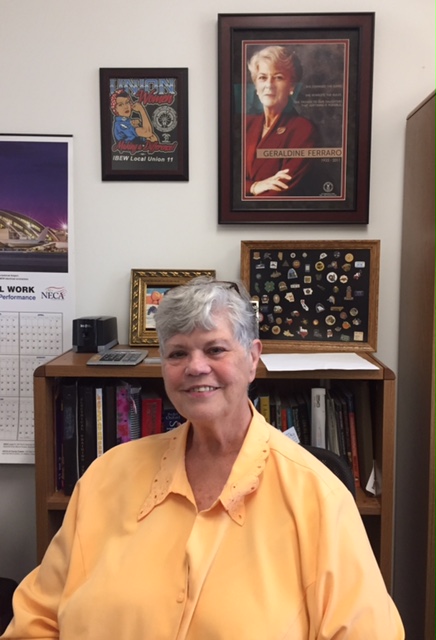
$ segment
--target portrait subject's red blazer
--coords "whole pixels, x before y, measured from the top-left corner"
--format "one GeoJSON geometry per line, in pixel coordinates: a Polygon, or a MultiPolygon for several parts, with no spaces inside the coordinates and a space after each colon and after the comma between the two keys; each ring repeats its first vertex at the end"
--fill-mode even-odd
{"type": "Polygon", "coordinates": [[[319,195],[319,188],[316,184],[311,186],[307,177],[318,160],[307,158],[285,158],[281,157],[257,158],[256,153],[258,149],[305,149],[317,146],[317,129],[311,121],[301,116],[293,108],[283,112],[274,127],[262,138],[262,131],[265,120],[263,114],[247,116],[246,121],[246,138],[245,142],[246,164],[246,196],[257,198],[249,192],[253,183],[270,177],[282,169],[289,169],[289,174],[292,178],[287,189],[281,192],[267,191],[261,194],[262,196],[277,197],[294,195],[319,195]]]}

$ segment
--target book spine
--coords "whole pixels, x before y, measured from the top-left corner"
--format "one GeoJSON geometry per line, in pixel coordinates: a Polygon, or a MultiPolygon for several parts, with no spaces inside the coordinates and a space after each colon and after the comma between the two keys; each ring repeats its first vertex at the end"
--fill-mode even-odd
{"type": "Polygon", "coordinates": [[[141,437],[141,387],[131,386],[129,389],[129,434],[131,440],[137,439],[141,437]]]}
{"type": "Polygon", "coordinates": [[[63,452],[64,480],[64,494],[71,495],[79,476],[78,451],[77,422],[77,385],[74,381],[73,383],[65,383],[62,388],[63,437],[63,442],[62,446],[63,452]]]}
{"type": "Polygon", "coordinates": [[[335,393],[336,400],[338,404],[338,410],[341,416],[341,421],[344,439],[344,455],[349,463],[350,469],[352,466],[351,439],[350,435],[350,431],[347,406],[345,398],[341,392],[336,390],[335,393]]]}
{"type": "Polygon", "coordinates": [[[283,431],[282,424],[282,399],[279,393],[275,392],[274,396],[274,400],[276,417],[276,425],[275,425],[278,430],[283,431]]]}
{"type": "Polygon", "coordinates": [[[309,409],[309,404],[307,394],[302,393],[297,395],[298,406],[299,412],[299,420],[301,428],[301,443],[305,445],[310,445],[311,439],[311,433],[309,409]]]}
{"type": "Polygon", "coordinates": [[[86,470],[95,458],[97,454],[96,433],[96,417],[95,394],[95,389],[94,384],[86,384],[83,388],[84,412],[84,471],[86,470]]]}
{"type": "Polygon", "coordinates": [[[326,389],[321,387],[315,387],[311,389],[311,442],[312,446],[326,448],[326,389]]]}
{"type": "Polygon", "coordinates": [[[84,473],[85,469],[85,409],[84,386],[79,383],[77,390],[77,435],[78,457],[79,478],[84,473]]]}
{"type": "Polygon", "coordinates": [[[340,401],[332,391],[332,397],[336,421],[337,432],[339,453],[349,464],[346,448],[345,427],[343,418],[342,405],[340,401]]]}
{"type": "Polygon", "coordinates": [[[267,422],[271,424],[270,398],[270,397],[268,393],[262,393],[260,394],[259,395],[259,411],[263,416],[267,422]]]}
{"type": "Polygon", "coordinates": [[[102,387],[96,387],[95,391],[96,427],[96,458],[102,455],[104,451],[103,432],[103,391],[102,387]]]}
{"type": "Polygon", "coordinates": [[[162,411],[162,431],[165,432],[169,431],[181,425],[186,420],[173,406],[168,403],[166,403],[162,411]]]}
{"type": "Polygon", "coordinates": [[[352,467],[356,488],[361,486],[357,440],[354,401],[354,397],[351,391],[347,389],[348,390],[344,390],[345,399],[347,404],[348,416],[348,420],[350,436],[352,467]]]}
{"type": "Polygon", "coordinates": [[[373,472],[374,460],[373,444],[372,423],[371,407],[370,390],[368,381],[360,381],[353,386],[354,390],[356,437],[359,463],[360,480],[362,488],[367,490],[368,482],[373,472]]]}
{"type": "Polygon", "coordinates": [[[103,443],[104,451],[108,451],[112,447],[116,446],[117,442],[116,410],[116,385],[108,381],[103,388],[103,443]]]}
{"type": "Polygon", "coordinates": [[[117,427],[117,444],[130,441],[129,424],[129,397],[127,384],[119,384],[116,389],[116,405],[117,427]]]}
{"type": "Polygon", "coordinates": [[[294,427],[300,441],[302,441],[302,427],[300,419],[299,410],[297,402],[293,395],[290,401],[290,407],[292,415],[292,424],[294,427]]]}
{"type": "Polygon", "coordinates": [[[352,468],[356,486],[360,487],[361,484],[360,479],[360,473],[358,453],[357,440],[355,420],[354,412],[349,414],[349,421],[351,442],[352,468]]]}
{"type": "Polygon", "coordinates": [[[151,397],[142,397],[142,421],[141,432],[143,437],[156,434],[162,432],[162,398],[158,396],[151,397]]]}
{"type": "Polygon", "coordinates": [[[56,490],[61,491],[64,489],[64,472],[63,449],[63,410],[62,389],[59,380],[55,382],[55,459],[56,481],[56,490]]]}
{"type": "Polygon", "coordinates": [[[283,432],[287,431],[288,427],[288,410],[284,403],[282,403],[281,414],[281,427],[283,432]]]}
{"type": "Polygon", "coordinates": [[[326,403],[326,424],[327,448],[338,455],[340,455],[339,441],[338,436],[338,429],[335,405],[333,400],[327,392],[326,403]]]}

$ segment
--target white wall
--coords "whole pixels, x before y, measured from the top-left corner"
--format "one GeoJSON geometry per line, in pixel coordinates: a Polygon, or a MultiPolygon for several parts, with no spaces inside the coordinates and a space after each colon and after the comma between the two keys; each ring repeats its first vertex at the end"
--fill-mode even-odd
{"type": "MultiPolygon", "coordinates": [[[[118,316],[120,342],[127,342],[130,268],[197,269],[214,268],[221,279],[233,279],[239,276],[240,240],[289,239],[381,239],[381,258],[378,356],[395,371],[397,359],[400,253],[405,119],[408,113],[434,89],[434,4],[432,0],[406,0],[362,1],[278,0],[271,4],[260,0],[168,0],[164,3],[145,0],[132,0],[122,5],[114,0],[0,0],[0,131],[5,133],[66,134],[74,135],[74,205],[76,250],[77,316],[103,314],[118,316]],[[217,101],[217,13],[263,13],[376,12],[370,208],[370,220],[367,226],[252,225],[224,226],[217,225],[217,101]],[[189,111],[190,181],[185,183],[101,182],[100,163],[99,67],[170,67],[175,66],[189,68],[189,111]]],[[[18,578],[33,564],[14,545],[12,531],[9,539],[0,541],[0,576],[13,556],[18,578]]],[[[0,477],[0,522],[8,511],[7,495],[16,476],[3,471],[0,477]]],[[[34,513],[28,510],[29,544],[33,549],[34,513]]],[[[26,490],[34,491],[30,480],[26,490]]]]}

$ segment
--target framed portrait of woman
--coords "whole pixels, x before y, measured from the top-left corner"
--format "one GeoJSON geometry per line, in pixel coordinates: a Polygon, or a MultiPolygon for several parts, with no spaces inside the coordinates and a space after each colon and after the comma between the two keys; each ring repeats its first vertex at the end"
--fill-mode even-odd
{"type": "Polygon", "coordinates": [[[260,223],[368,223],[374,24],[374,13],[350,14],[222,14],[218,15],[219,53],[219,224],[260,223]]]}

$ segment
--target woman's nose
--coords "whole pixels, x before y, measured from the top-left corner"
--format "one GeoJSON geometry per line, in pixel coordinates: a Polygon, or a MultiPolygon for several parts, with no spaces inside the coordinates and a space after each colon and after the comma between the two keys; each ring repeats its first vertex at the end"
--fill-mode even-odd
{"type": "Polygon", "coordinates": [[[210,372],[210,367],[207,356],[202,353],[192,353],[189,358],[186,366],[185,373],[189,375],[201,375],[210,372]]]}

